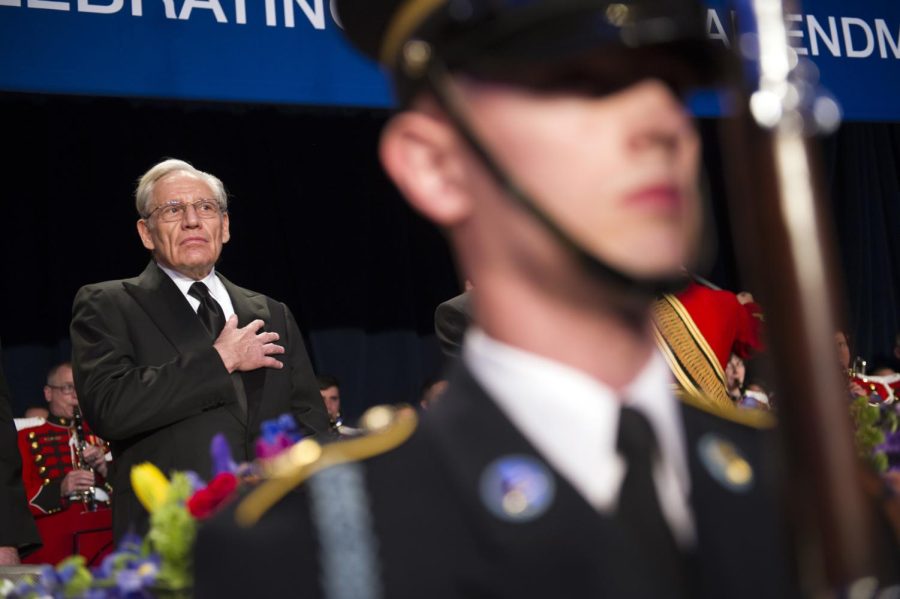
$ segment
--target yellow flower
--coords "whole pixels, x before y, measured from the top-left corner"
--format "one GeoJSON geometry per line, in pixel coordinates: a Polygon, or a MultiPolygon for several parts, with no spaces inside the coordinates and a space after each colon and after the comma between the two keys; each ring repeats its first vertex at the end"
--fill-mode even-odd
{"type": "Polygon", "coordinates": [[[163,473],[152,463],[145,462],[132,467],[130,475],[131,483],[135,494],[143,506],[151,513],[166,502],[169,491],[170,483],[163,473]]]}

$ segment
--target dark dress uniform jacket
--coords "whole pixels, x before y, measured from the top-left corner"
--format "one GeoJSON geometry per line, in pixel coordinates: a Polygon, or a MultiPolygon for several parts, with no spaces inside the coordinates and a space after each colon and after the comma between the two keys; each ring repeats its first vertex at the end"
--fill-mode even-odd
{"type": "Polygon", "coordinates": [[[285,368],[229,374],[214,347],[212,338],[174,282],[152,261],[140,276],[133,278],[84,286],[75,297],[71,330],[74,378],[85,419],[98,435],[110,442],[114,458],[111,482],[113,488],[114,531],[118,539],[134,521],[141,531],[147,518],[131,489],[129,478],[132,466],[148,460],[167,474],[173,469],[193,470],[206,480],[211,474],[210,440],[217,433],[224,433],[236,462],[253,457],[252,443],[262,421],[290,411],[307,433],[327,432],[328,422],[300,332],[287,306],[263,295],[236,286],[219,275],[231,299],[241,327],[256,319],[263,319],[267,331],[277,332],[287,352],[279,357],[285,368]],[[242,384],[246,398],[246,411],[238,397],[237,376],[242,384]]]}
{"type": "MultiPolygon", "coordinates": [[[[524,455],[542,459],[462,366],[451,379],[448,392],[405,444],[361,463],[373,530],[380,594],[368,595],[389,598],[520,597],[673,597],[675,591],[659,587],[641,550],[611,515],[600,514],[556,473],[556,494],[548,510],[532,521],[515,523],[493,517],[479,491],[479,480],[491,462],[504,456],[524,455]]],[[[773,501],[766,433],[706,413],[686,405],[682,409],[688,444],[692,494],[690,501],[696,520],[697,546],[689,561],[690,597],[768,598],[790,596],[778,509],[773,501]],[[724,438],[746,459],[753,471],[752,483],[739,493],[722,485],[699,460],[695,447],[699,439],[724,438]]],[[[238,529],[230,511],[201,527],[196,552],[196,598],[274,596],[287,592],[296,597],[323,597],[321,527],[335,526],[342,534],[354,534],[340,522],[322,522],[310,515],[316,479],[330,471],[325,469],[273,506],[252,529],[238,529]]],[[[347,580],[360,570],[355,542],[348,542],[348,550],[338,558],[347,580]]]]}

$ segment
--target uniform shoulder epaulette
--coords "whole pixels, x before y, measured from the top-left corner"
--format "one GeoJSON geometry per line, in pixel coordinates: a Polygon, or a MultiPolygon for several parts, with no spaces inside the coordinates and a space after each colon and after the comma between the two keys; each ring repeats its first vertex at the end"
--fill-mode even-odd
{"type": "Polygon", "coordinates": [[[692,407],[721,419],[757,429],[771,429],[777,424],[777,420],[771,412],[754,409],[744,409],[731,405],[724,406],[700,395],[686,392],[680,386],[675,385],[675,393],[680,401],[692,407]]]}
{"type": "Polygon", "coordinates": [[[418,420],[415,410],[408,406],[397,407],[377,406],[368,410],[359,421],[365,433],[361,436],[325,444],[321,444],[311,438],[301,440],[282,454],[263,464],[263,482],[242,499],[235,512],[235,520],[241,526],[248,527],[253,525],[273,506],[290,492],[319,471],[343,463],[360,461],[388,452],[405,442],[415,430],[418,420]]]}
{"type": "Polygon", "coordinates": [[[46,421],[46,419],[41,417],[31,417],[27,418],[15,418],[14,420],[15,426],[17,431],[21,431],[26,429],[38,427],[43,425],[46,421]]]}

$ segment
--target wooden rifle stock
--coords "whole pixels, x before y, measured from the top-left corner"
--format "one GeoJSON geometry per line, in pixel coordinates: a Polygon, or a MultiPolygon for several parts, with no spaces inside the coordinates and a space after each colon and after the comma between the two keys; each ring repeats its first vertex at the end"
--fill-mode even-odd
{"type": "Polygon", "coordinates": [[[834,338],[839,307],[843,307],[835,267],[833,233],[824,207],[817,153],[809,139],[810,119],[794,101],[799,90],[791,79],[791,64],[797,62],[788,44],[782,0],[750,0],[738,10],[739,19],[751,17],[759,47],[751,89],[737,103],[735,116],[725,122],[726,171],[730,184],[730,210],[739,262],[766,309],[768,344],[774,366],[782,445],[785,456],[787,514],[793,529],[799,582],[804,595],[842,593],[872,584],[876,561],[872,513],[861,485],[850,422],[846,381],[837,365],[834,338]]]}

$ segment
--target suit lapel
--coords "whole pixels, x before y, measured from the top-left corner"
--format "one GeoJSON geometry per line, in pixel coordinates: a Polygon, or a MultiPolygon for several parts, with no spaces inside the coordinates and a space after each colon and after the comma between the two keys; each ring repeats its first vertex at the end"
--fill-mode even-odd
{"type": "Polygon", "coordinates": [[[255,319],[259,319],[269,322],[270,315],[265,296],[237,286],[232,283],[220,273],[216,273],[223,284],[227,291],[239,320],[238,324],[239,328],[245,326],[255,319]]]}
{"type": "MultiPolygon", "coordinates": [[[[235,312],[238,317],[238,327],[244,327],[254,320],[259,319],[269,324],[271,316],[265,296],[237,286],[232,283],[222,275],[218,274],[232,302],[235,312]]],[[[264,397],[264,391],[267,378],[270,368],[260,368],[252,371],[239,373],[247,400],[247,410],[246,421],[251,432],[256,430],[256,417],[264,397]]],[[[239,415],[242,421],[245,416],[239,415]]],[[[265,326],[260,331],[265,331],[265,326]]]]}
{"type": "Polygon", "coordinates": [[[128,292],[155,323],[160,331],[180,353],[195,351],[209,345],[209,335],[184,296],[173,282],[154,262],[150,262],[144,271],[133,283],[127,281],[122,284],[128,292]]]}

